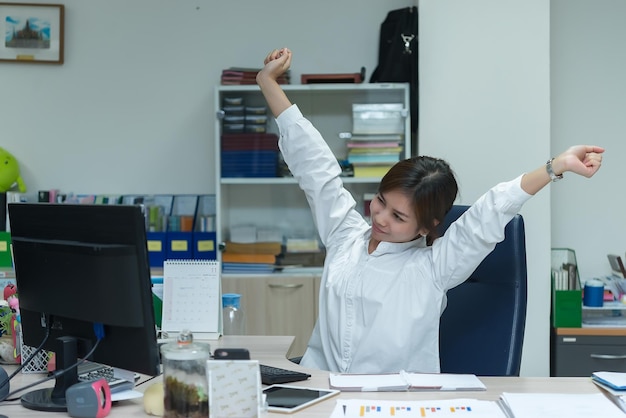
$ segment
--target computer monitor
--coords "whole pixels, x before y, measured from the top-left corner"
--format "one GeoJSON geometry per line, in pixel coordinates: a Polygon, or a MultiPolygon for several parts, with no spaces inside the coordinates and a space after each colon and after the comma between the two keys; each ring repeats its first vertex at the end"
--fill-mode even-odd
{"type": "MultiPolygon", "coordinates": [[[[56,369],[60,370],[71,366],[84,357],[97,341],[95,328],[103,329],[104,335],[90,360],[112,366],[154,376],[158,374],[160,368],[154,316],[144,216],[141,207],[129,205],[102,205],[27,203],[17,203],[8,205],[16,280],[19,296],[23,342],[29,346],[38,347],[44,339],[48,328],[50,334],[44,349],[55,352],[56,369]]],[[[65,390],[79,380],[75,368],[56,379],[56,387],[25,393],[21,399],[22,405],[31,409],[49,411],[66,411],[65,390]]]]}

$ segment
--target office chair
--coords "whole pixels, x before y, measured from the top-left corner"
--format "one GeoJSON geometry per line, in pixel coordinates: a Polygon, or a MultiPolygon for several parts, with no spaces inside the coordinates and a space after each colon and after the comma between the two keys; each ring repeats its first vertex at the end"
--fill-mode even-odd
{"type": "MultiPolygon", "coordinates": [[[[440,330],[440,360],[442,373],[467,373],[482,376],[518,376],[520,369],[527,303],[527,274],[524,220],[518,213],[505,228],[505,237],[483,261],[471,275],[467,281],[447,292],[448,304],[441,317],[440,330]]],[[[470,207],[455,204],[441,225],[441,234],[447,227],[470,207]]]]}

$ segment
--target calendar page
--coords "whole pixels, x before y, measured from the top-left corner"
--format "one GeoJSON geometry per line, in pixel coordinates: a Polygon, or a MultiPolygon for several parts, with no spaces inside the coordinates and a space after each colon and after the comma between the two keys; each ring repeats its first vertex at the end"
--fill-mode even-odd
{"type": "Polygon", "coordinates": [[[164,264],[162,328],[170,337],[188,329],[198,338],[218,339],[222,332],[221,287],[219,262],[208,260],[166,260],[164,264]]]}

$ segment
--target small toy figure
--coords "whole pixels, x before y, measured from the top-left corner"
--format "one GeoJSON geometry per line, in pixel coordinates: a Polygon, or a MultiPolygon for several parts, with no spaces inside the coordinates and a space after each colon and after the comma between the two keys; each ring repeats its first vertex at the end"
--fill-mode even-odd
{"type": "Polygon", "coordinates": [[[15,284],[11,283],[10,283],[6,285],[3,292],[3,299],[8,301],[9,297],[17,293],[17,288],[15,284]]]}
{"type": "Polygon", "coordinates": [[[3,148],[0,147],[0,192],[4,192],[8,191],[17,184],[18,190],[23,193],[26,192],[26,187],[24,182],[20,175],[20,172],[18,163],[14,156],[3,148]]]}

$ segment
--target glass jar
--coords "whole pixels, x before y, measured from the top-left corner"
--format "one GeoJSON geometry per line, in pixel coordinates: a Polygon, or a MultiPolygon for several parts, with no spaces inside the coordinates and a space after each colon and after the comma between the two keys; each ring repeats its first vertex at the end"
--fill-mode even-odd
{"type": "Polygon", "coordinates": [[[193,342],[193,336],[190,331],[186,330],[180,333],[176,342],[164,344],[161,348],[163,371],[164,399],[164,417],[169,418],[189,417],[200,418],[209,418],[208,392],[208,383],[206,375],[206,362],[210,357],[210,344],[193,342]]]}

